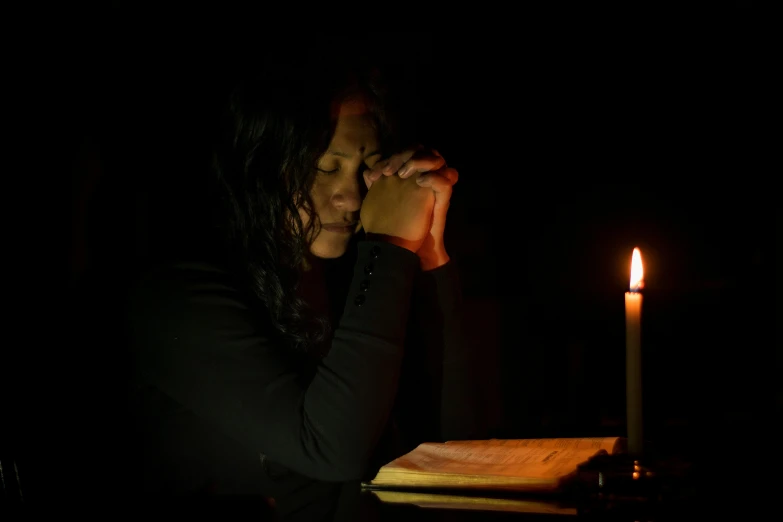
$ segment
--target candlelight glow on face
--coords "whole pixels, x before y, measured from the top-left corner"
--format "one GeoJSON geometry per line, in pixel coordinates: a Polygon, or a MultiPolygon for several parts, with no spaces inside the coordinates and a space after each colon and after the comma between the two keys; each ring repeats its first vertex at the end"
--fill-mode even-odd
{"type": "Polygon", "coordinates": [[[630,292],[636,292],[644,287],[643,267],[639,247],[633,249],[631,265],[630,288],[630,292]]]}

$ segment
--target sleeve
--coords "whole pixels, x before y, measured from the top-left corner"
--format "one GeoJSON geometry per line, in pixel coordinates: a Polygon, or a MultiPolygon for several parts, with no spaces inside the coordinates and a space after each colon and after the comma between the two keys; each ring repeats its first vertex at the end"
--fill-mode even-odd
{"type": "Polygon", "coordinates": [[[484,437],[480,396],[483,376],[477,350],[465,338],[462,295],[457,266],[451,261],[437,269],[419,273],[416,279],[406,352],[404,360],[398,402],[395,408],[395,416],[404,450],[409,450],[424,441],[461,440],[484,437]]]}
{"type": "Polygon", "coordinates": [[[298,473],[321,481],[343,481],[359,479],[386,422],[396,396],[412,289],[418,258],[406,249],[379,242],[361,242],[349,296],[328,355],[321,360],[312,379],[303,379],[295,360],[258,327],[259,322],[238,292],[219,272],[199,272],[179,277],[169,288],[148,288],[133,299],[131,318],[137,371],[145,381],[241,443],[298,473]]]}

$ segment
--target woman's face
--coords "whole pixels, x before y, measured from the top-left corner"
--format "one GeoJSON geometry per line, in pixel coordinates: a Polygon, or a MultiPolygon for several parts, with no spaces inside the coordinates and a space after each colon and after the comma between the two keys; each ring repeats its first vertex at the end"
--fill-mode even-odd
{"type": "MultiPolygon", "coordinates": [[[[343,102],[339,107],[335,132],[327,151],[319,160],[315,179],[310,194],[320,225],[314,232],[314,238],[310,246],[311,254],[321,258],[337,258],[344,254],[351,238],[359,229],[359,212],[362,201],[361,187],[363,187],[362,172],[380,159],[379,145],[376,132],[365,103],[357,100],[343,102]]],[[[309,224],[309,217],[300,209],[300,215],[305,225],[309,224]]]]}

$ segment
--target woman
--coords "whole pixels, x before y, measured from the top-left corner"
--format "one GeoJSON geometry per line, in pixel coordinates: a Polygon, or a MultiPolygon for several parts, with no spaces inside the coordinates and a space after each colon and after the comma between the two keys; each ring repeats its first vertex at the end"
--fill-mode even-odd
{"type": "Polygon", "coordinates": [[[221,206],[216,216],[214,233],[221,242],[199,261],[167,265],[143,277],[131,295],[129,314],[132,370],[132,463],[137,472],[127,486],[143,494],[264,494],[280,513],[315,520],[334,511],[346,487],[358,492],[357,481],[371,477],[377,467],[424,441],[481,436],[475,429],[475,392],[470,351],[460,344],[458,281],[443,240],[450,195],[458,174],[435,151],[400,145],[393,121],[384,110],[384,93],[375,70],[308,63],[303,65],[276,64],[235,91],[214,161],[221,206]]]}

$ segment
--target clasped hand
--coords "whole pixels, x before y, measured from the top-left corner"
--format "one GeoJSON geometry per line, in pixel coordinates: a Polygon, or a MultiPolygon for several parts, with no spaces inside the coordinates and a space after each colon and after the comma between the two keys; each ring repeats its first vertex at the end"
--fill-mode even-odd
{"type": "Polygon", "coordinates": [[[447,215],[453,186],[458,181],[458,171],[447,166],[443,157],[436,151],[419,147],[401,152],[375,164],[372,169],[366,170],[363,175],[368,192],[361,209],[361,219],[365,232],[383,237],[418,254],[424,271],[444,265],[449,259],[443,240],[447,215]]]}

